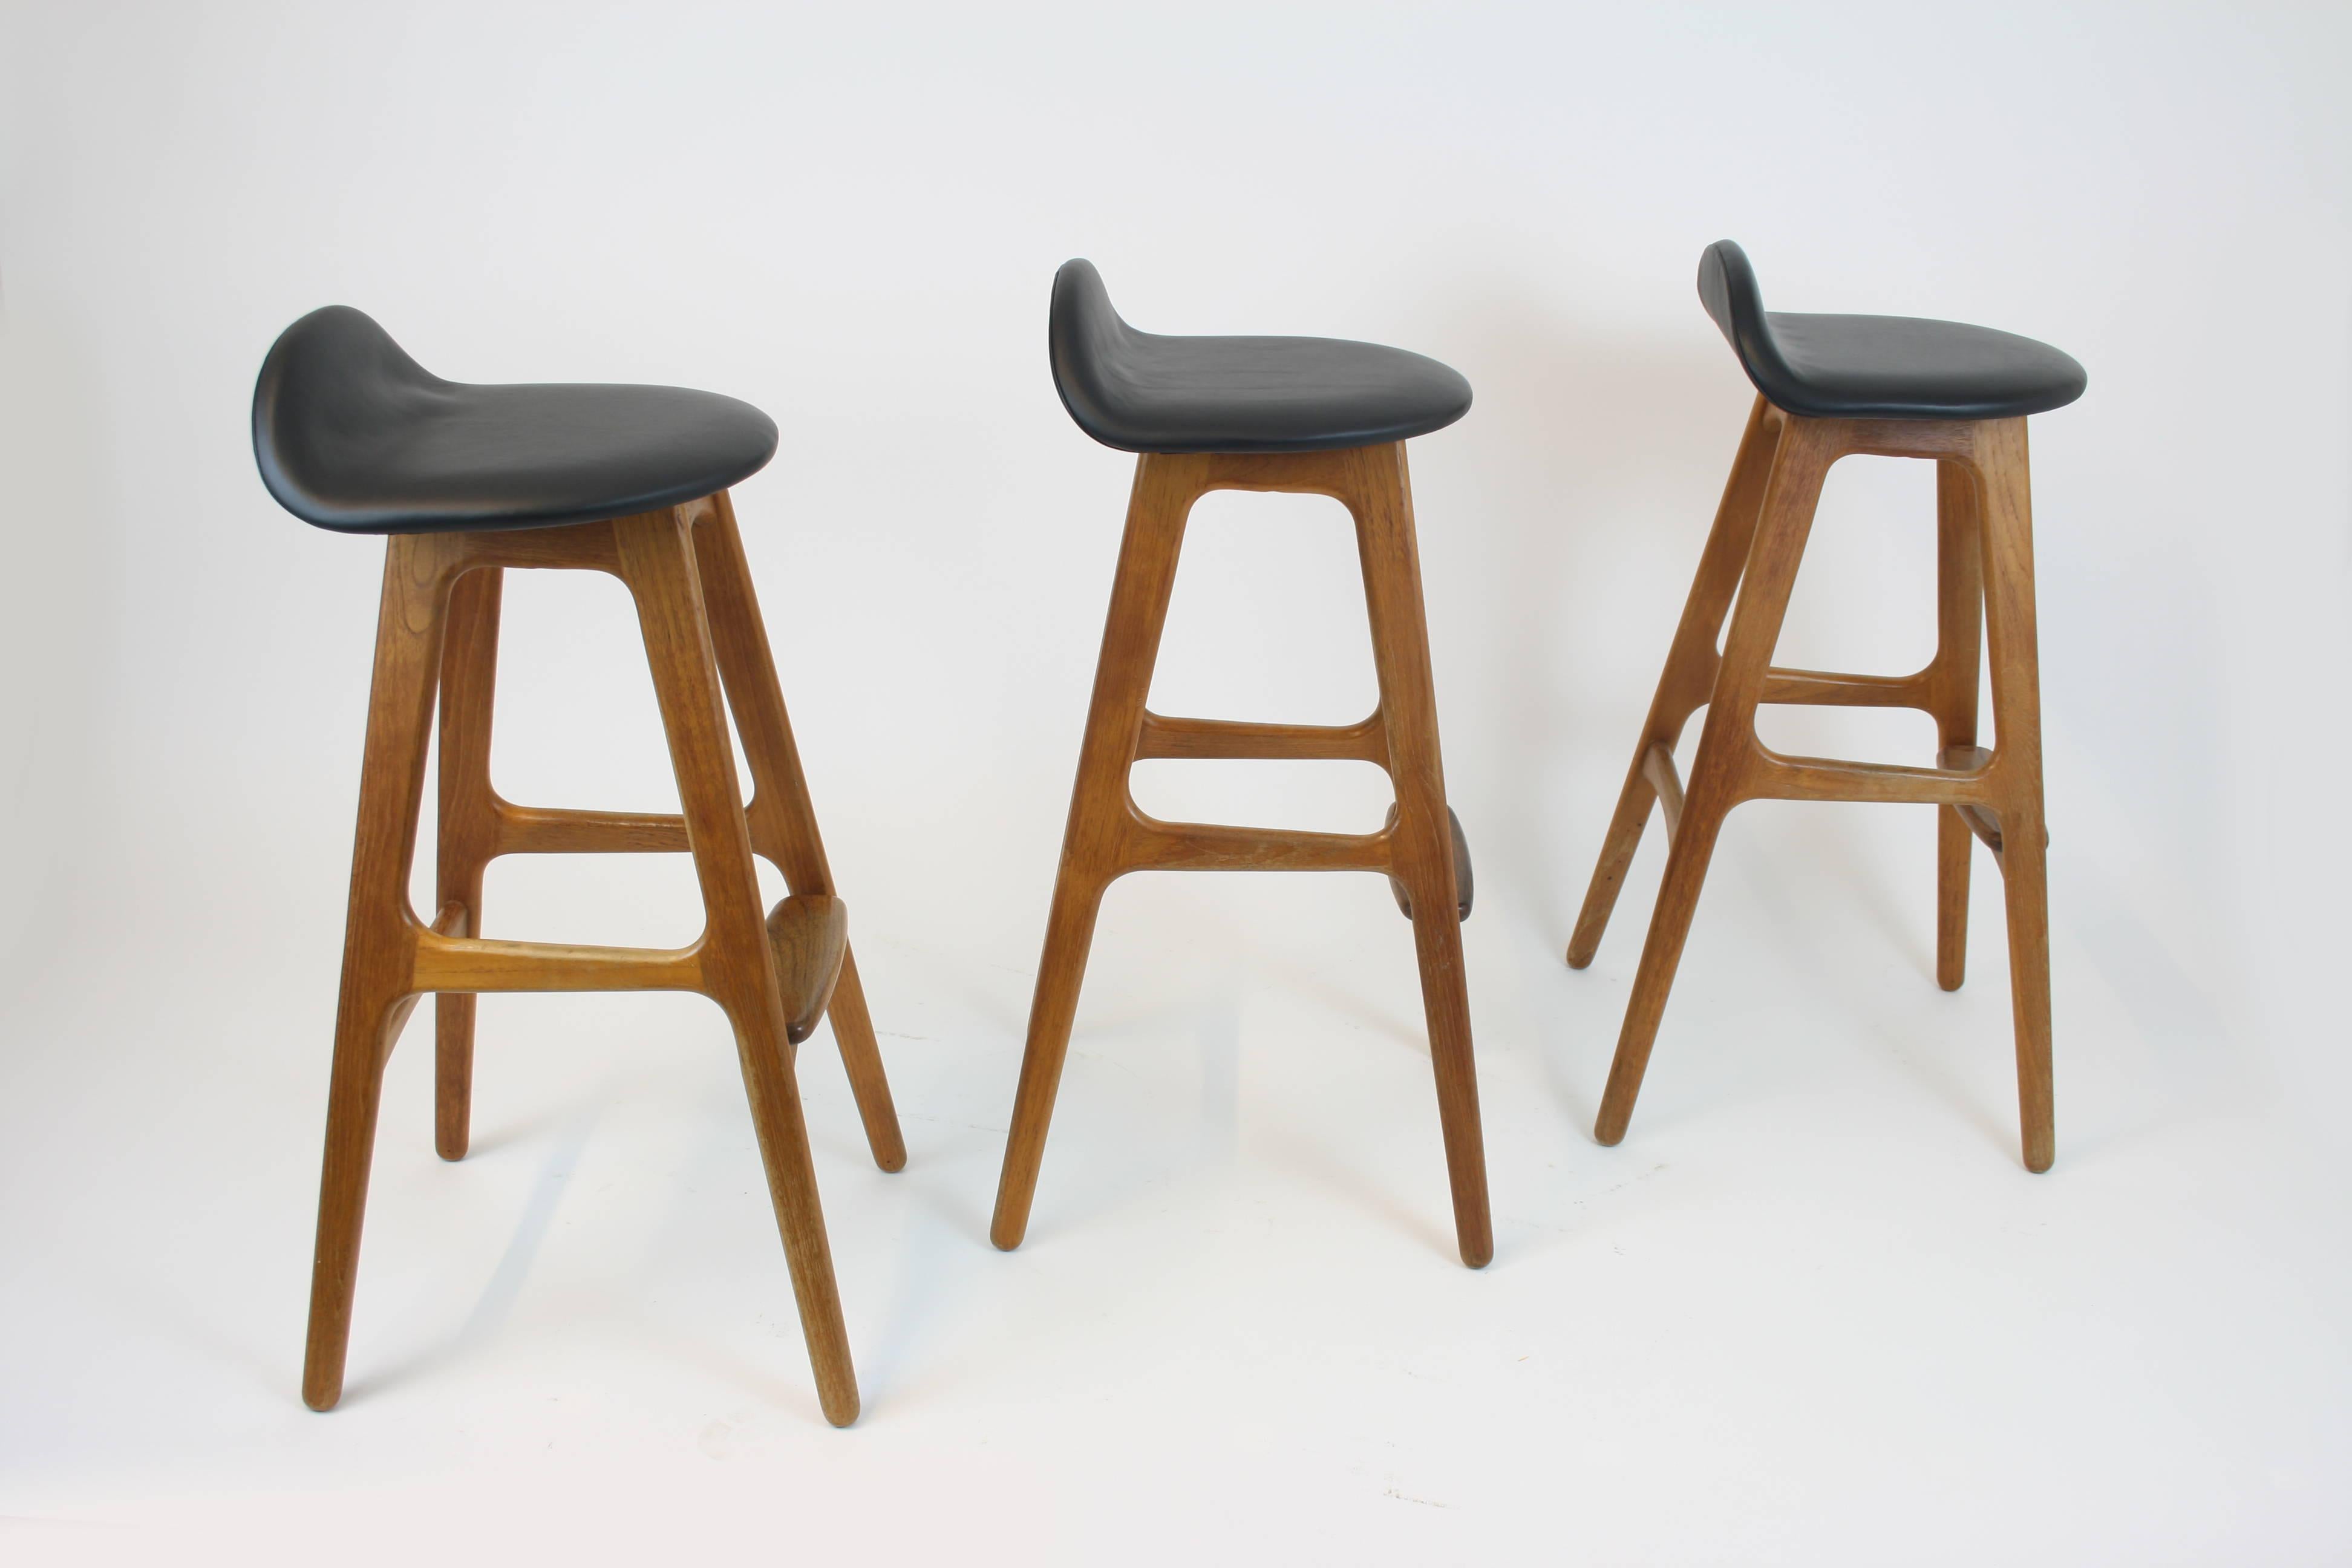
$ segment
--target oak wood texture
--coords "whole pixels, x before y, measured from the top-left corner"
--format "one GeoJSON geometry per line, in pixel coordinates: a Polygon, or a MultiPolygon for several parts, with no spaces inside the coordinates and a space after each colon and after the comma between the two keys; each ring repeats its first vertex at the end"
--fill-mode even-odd
{"type": "Polygon", "coordinates": [[[1566,955],[1571,967],[1591,963],[1654,801],[1667,822],[1668,859],[1596,1125],[1596,1139],[1612,1145],[1624,1136],[1723,818],[1739,801],[1760,798],[1927,803],[1938,807],[1937,980],[1948,991],[1963,981],[1971,837],[1986,842],[2003,875],[2009,926],[2023,1163],[2038,1173],[2054,1161],[2043,812],[2027,441],[2023,418],[1976,422],[1811,419],[1786,414],[1759,397],[1748,422],[1566,955]],[[1926,668],[1906,677],[1882,677],[1780,668],[1769,663],[1825,475],[1834,460],[1858,453],[1922,458],[1937,462],[1937,652],[1926,668]],[[1784,755],[1761,744],[1753,721],[1759,702],[1910,707],[1927,712],[1938,726],[1937,764],[1927,769],[1784,755]],[[1980,661],[1989,647],[1997,746],[1976,744],[1980,661]],[[1707,714],[1687,782],[1677,774],[1673,757],[1685,722],[1702,706],[1707,714]]]}
{"type": "Polygon", "coordinates": [[[1138,464],[1057,874],[991,1234],[998,1247],[1015,1248],[1024,1236],[1100,900],[1110,880],[1135,870],[1370,870],[1388,874],[1417,913],[1413,928],[1461,1258],[1474,1268],[1490,1261],[1493,1249],[1461,942],[1451,818],[1445,802],[1407,468],[1402,443],[1340,450],[1264,455],[1145,454],[1138,464]],[[1378,711],[1351,726],[1307,726],[1163,718],[1145,708],[1187,519],[1198,498],[1218,489],[1316,493],[1339,500],[1355,520],[1380,693],[1378,711]],[[1139,810],[1129,790],[1129,768],[1141,757],[1343,758],[1374,762],[1390,773],[1397,799],[1393,819],[1375,834],[1349,835],[1160,821],[1139,810]]]}
{"type": "Polygon", "coordinates": [[[905,1152],[792,735],[729,498],[722,493],[691,504],[603,522],[520,531],[396,535],[388,541],[352,868],[303,1390],[313,1409],[331,1409],[341,1395],[360,1238],[383,1065],[418,997],[436,994],[436,1147],[453,1161],[467,1151],[477,993],[677,989],[709,995],[730,1018],[823,1409],[835,1426],[856,1419],[858,1397],[793,1075],[793,1048],[829,1011],[877,1164],[900,1169],[905,1152]],[[618,575],[634,598],[679,790],[679,814],[639,814],[519,807],[496,794],[488,768],[501,574],[508,568],[593,569],[618,575]],[[482,868],[499,854],[634,851],[690,852],[707,918],[697,941],[675,950],[518,942],[481,935],[482,868]],[[436,918],[421,922],[407,897],[436,697],[441,710],[436,918]],[[771,913],[761,910],[753,854],[773,861],[792,891],[771,913]],[[726,717],[731,706],[755,788],[748,807],[740,798],[726,717]]]}

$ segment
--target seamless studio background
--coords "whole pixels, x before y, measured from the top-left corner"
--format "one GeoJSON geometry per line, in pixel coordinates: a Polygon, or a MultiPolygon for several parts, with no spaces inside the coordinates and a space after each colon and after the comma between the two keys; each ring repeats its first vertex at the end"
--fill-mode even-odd
{"type": "MultiPolygon", "coordinates": [[[[2342,972],[2352,388],[2347,14],[2325,5],[853,7],[475,4],[8,5],[0,41],[0,458],[9,561],[1,626],[0,1553],[20,1563],[335,1550],[357,1562],[553,1543],[592,1561],[729,1537],[890,1560],[1424,1562],[1511,1546],[1603,1562],[2329,1563],[2352,1551],[2342,972]],[[775,416],[783,449],[737,500],[911,1150],[898,1177],[868,1163],[828,1032],[801,1068],[866,1415],[846,1434],[820,1421],[723,1021],[688,997],[486,1000],[471,1158],[432,1156],[428,1014],[391,1063],[344,1408],[310,1415],[296,1388],[379,551],[278,512],[252,471],[247,398],[273,334],[323,302],[354,303],[454,379],[667,381],[740,395],[775,416]],[[1142,328],[1361,336],[1444,358],[1477,389],[1470,416],[1412,449],[1450,790],[1475,849],[1480,904],[1466,931],[1499,1251],[1482,1275],[1454,1262],[1409,933],[1376,878],[1130,878],[1108,900],[1027,1247],[1000,1256],[983,1235],[1129,470],[1067,424],[1044,363],[1048,280],[1083,254],[1142,328]],[[1727,827],[1630,1137],[1609,1151],[1588,1135],[1664,852],[1654,830],[1593,969],[1559,959],[1751,395],[1692,289],[1704,244],[1743,242],[1775,308],[1948,316],[2046,338],[2089,367],[2088,396],[2033,426],[2052,863],[2060,1161],[2041,1179],[2019,1166],[1998,876],[1979,859],[1969,986],[1934,985],[1928,812],[1755,804],[1727,827]]],[[[1329,502],[1223,495],[1196,513],[1153,704],[1165,712],[1348,721],[1373,699],[1353,542],[1329,502]]],[[[511,580],[494,773],[513,799],[656,808],[675,800],[635,628],[616,584],[511,580]]],[[[1862,458],[1832,474],[1781,662],[1892,672],[1921,664],[1933,639],[1930,471],[1862,458]]],[[[681,942],[696,921],[682,859],[497,864],[492,933],[681,942]]],[[[1247,822],[1369,828],[1385,803],[1377,773],[1350,764],[1151,764],[1138,775],[1147,808],[1247,822]]],[[[1776,711],[1768,741],[1925,762],[1924,719],[1776,711]]]]}

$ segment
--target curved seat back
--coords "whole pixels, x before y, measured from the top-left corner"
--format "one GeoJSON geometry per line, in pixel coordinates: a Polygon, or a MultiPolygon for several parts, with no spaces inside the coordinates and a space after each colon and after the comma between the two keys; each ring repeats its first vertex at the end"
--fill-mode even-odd
{"type": "Polygon", "coordinates": [[[1701,257],[1696,285],[1704,307],[1734,351],[1751,380],[1768,394],[1795,380],[1771,330],[1753,268],[1740,246],[1727,238],[1710,244],[1701,257]]]}
{"type": "Polygon", "coordinates": [[[1049,356],[1057,394],[1073,420],[1091,434],[1114,426],[1118,420],[1108,406],[1121,366],[1140,335],[1118,314],[1097,268],[1087,259],[1075,258],[1065,263],[1055,274],[1049,313],[1049,356]]]}
{"type": "Polygon", "coordinates": [[[2032,339],[1967,323],[1913,317],[1767,312],[1751,265],[1738,245],[1725,239],[1706,247],[1696,279],[1701,300],[1760,395],[1784,412],[1812,417],[1985,420],[2023,416],[2063,406],[2081,395],[2088,382],[2081,365],[2063,352],[2032,339]]]}
{"type": "Polygon", "coordinates": [[[454,384],[432,374],[409,356],[372,317],[349,306],[327,306],[307,314],[282,331],[265,359],[252,399],[252,437],[256,460],[265,485],[278,502],[297,516],[325,527],[328,517],[340,519],[348,503],[337,497],[336,477],[368,468],[386,437],[403,429],[454,384]]]}

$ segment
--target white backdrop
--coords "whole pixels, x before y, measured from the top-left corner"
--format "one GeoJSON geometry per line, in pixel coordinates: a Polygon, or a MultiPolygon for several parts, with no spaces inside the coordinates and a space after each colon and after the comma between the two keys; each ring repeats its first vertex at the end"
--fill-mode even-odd
{"type": "MultiPolygon", "coordinates": [[[[0,455],[12,564],[0,634],[5,1037],[0,1040],[0,1510],[45,1552],[110,1552],[141,1524],[394,1531],[519,1498],[607,1546],[657,1517],[1107,1560],[1196,1549],[1429,1559],[1475,1532],[1654,1561],[1898,1560],[2325,1561],[2352,1547],[2338,1482],[2352,1452],[2343,1009],[2347,584],[2352,583],[2351,21],[2326,5],[798,7],[13,4],[0,37],[0,455]],[[478,1156],[452,1172],[430,1159],[422,1022],[393,1065],[346,1409],[321,1420],[294,1402],[317,1148],[380,551],[287,518],[253,474],[247,398],[272,335],[323,302],[354,303],[455,379],[671,381],[749,398],[784,435],[738,504],[914,1154],[900,1179],[864,1167],[828,1045],[803,1069],[869,1415],[844,1436],[817,1425],[717,1014],[675,999],[486,1003],[478,1156]],[[1078,254],[1148,330],[1318,332],[1406,344],[1462,369],[1477,405],[1412,452],[1450,786],[1475,846],[1482,905],[1467,931],[1502,1251],[1485,1276],[1453,1271],[1406,930],[1370,879],[1144,879],[1111,897],[1029,1247],[1003,1259],[982,1238],[1129,468],[1068,426],[1044,364],[1050,274],[1078,254]],[[1943,315],[2045,337],[2087,365],[2089,395],[2033,427],[2057,977],[2060,1166],[2038,1183],[2017,1171],[1997,875],[1981,863],[1970,988],[1935,991],[1927,814],[1752,805],[1730,827],[1630,1141],[1603,1152],[1587,1135],[1658,867],[1654,835],[1593,972],[1558,962],[1750,395],[1692,290],[1704,244],[1743,242],[1775,308],[1943,315]]],[[[1220,496],[1197,514],[1154,706],[1217,716],[1350,720],[1372,692],[1351,542],[1328,502],[1220,496]]],[[[674,799],[633,626],[612,584],[512,584],[496,772],[510,797],[625,806],[674,799]]],[[[1932,479],[1885,459],[1834,474],[1782,661],[1907,670],[1931,645],[1932,479]]],[[[682,863],[499,866],[494,932],[681,941],[695,918],[682,863]]],[[[1138,777],[1148,807],[1369,827],[1383,802],[1370,769],[1158,764],[1138,777]]],[[[1780,735],[1923,761],[1922,720],[1775,714],[1780,735]]]]}

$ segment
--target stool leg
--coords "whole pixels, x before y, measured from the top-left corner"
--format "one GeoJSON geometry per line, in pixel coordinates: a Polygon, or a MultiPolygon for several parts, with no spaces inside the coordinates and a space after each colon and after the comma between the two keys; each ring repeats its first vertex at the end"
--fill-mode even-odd
{"type": "Polygon", "coordinates": [[[687,523],[675,512],[627,518],[614,525],[620,574],[635,599],[706,910],[706,926],[699,946],[705,990],[725,1009],[735,1032],[750,1105],[824,1415],[837,1426],[856,1420],[859,1401],[787,1039],[782,999],[764,923],[749,833],[739,793],[717,669],[687,523]]]}
{"type": "MultiPolygon", "coordinates": [[[[747,810],[752,846],[780,868],[792,893],[833,896],[835,892],[730,497],[721,491],[695,533],[694,547],[717,662],[753,780],[754,795],[747,810]]],[[[882,1170],[897,1173],[907,1163],[903,1138],[852,952],[845,952],[827,1011],[874,1158],[882,1170]]]]}
{"type": "MultiPolygon", "coordinates": [[[[1982,530],[1975,477],[1964,464],[1944,459],[1937,464],[1938,531],[1938,647],[1930,687],[1940,751],[1977,745],[1982,604],[1982,530]]],[[[1938,808],[1937,977],[1941,989],[1956,991],[1964,982],[1973,836],[1956,807],[1938,808]]]]}
{"type": "Polygon", "coordinates": [[[1569,966],[1582,969],[1592,961],[1646,826],[1656,793],[1644,773],[1644,762],[1652,746],[1662,746],[1671,754],[1691,713],[1707,701],[1715,679],[1717,637],[1745,569],[1780,430],[1780,416],[1760,396],[1754,405],[1669,654],[1567,952],[1569,966]]]}
{"type": "Polygon", "coordinates": [[[1133,818],[1129,783],[1189,510],[1197,493],[1198,465],[1147,455],[1139,461],[1077,769],[991,1231],[993,1245],[1009,1251],[1024,1237],[1102,892],[1123,869],[1127,826],[1133,818]]]}
{"type": "Polygon", "coordinates": [[[1473,1268],[1488,1264],[1494,1253],[1448,807],[1445,796],[1416,541],[1403,446],[1368,448],[1356,460],[1363,478],[1352,501],[1397,814],[1392,841],[1394,873],[1409,896],[1456,1226],[1459,1257],[1473,1268]]]}
{"type": "Polygon", "coordinates": [[[1978,458],[1982,489],[1987,620],[2000,792],[2000,820],[2012,992],[2023,1163],[2031,1172],[2045,1172],[2055,1160],[2044,815],[2029,468],[2025,420],[2017,418],[1979,426],[1978,458]]]}
{"type": "Polygon", "coordinates": [[[407,884],[419,819],[451,564],[462,548],[461,535],[396,536],[388,541],[355,837],[327,1124],[302,1395],[313,1410],[331,1410],[341,1395],[362,1222],[384,1062],[412,1008],[407,884]]]}
{"type": "Polygon", "coordinates": [[[1754,716],[1827,469],[1835,454],[1832,426],[1792,417],[1786,419],[1766,488],[1753,546],[1710,698],[1707,715],[1595,1128],[1596,1141],[1610,1146],[1621,1141],[1628,1125],[1723,818],[1743,795],[1748,763],[1755,749],[1754,716]]]}
{"type": "Polygon", "coordinates": [[[852,947],[845,945],[841,967],[826,1014],[835,1033],[872,1154],[879,1169],[894,1173],[905,1168],[907,1153],[852,947]]]}
{"type": "MultiPolygon", "coordinates": [[[[482,568],[460,575],[451,588],[440,685],[436,900],[444,915],[456,904],[464,914],[445,928],[446,935],[481,936],[483,872],[496,847],[497,822],[488,767],[502,576],[498,568],[482,568]]],[[[436,996],[436,1147],[444,1160],[460,1160],[467,1151],[477,996],[468,993],[436,996]]]]}

